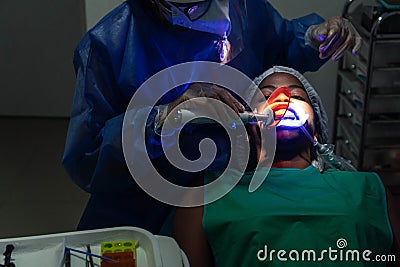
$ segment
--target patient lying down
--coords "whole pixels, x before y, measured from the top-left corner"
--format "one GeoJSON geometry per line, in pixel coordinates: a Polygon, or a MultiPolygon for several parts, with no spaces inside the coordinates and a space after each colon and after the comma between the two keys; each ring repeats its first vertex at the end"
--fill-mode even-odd
{"type": "MultiPolygon", "coordinates": [[[[256,191],[250,193],[248,189],[254,170],[246,172],[234,189],[218,200],[200,207],[188,208],[178,208],[174,217],[173,228],[174,237],[188,256],[191,267],[218,266],[243,266],[247,267],[262,266],[386,266],[385,262],[374,262],[376,256],[398,253],[398,222],[388,208],[389,199],[386,195],[385,189],[377,174],[364,172],[349,172],[330,169],[325,170],[311,142],[299,128],[287,127],[283,121],[276,129],[276,149],[271,170],[265,167],[266,179],[256,191]]],[[[309,115],[304,126],[311,135],[321,143],[327,143],[327,125],[326,114],[317,93],[303,76],[293,69],[276,66],[254,80],[266,98],[278,87],[285,86],[290,87],[291,95],[288,116],[293,115],[299,108],[309,115]]],[[[259,127],[253,124],[248,129],[250,141],[255,148],[257,161],[261,163],[270,156],[260,149],[259,127]]],[[[218,173],[208,172],[198,180],[207,183],[218,177],[218,173]]],[[[289,101],[283,96],[275,101],[289,101]]]]}

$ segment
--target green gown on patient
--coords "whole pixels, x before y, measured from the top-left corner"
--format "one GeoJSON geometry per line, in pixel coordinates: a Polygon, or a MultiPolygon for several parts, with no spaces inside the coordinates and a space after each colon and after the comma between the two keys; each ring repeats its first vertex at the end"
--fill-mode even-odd
{"type": "MultiPolygon", "coordinates": [[[[257,266],[385,266],[385,263],[375,262],[375,255],[389,254],[392,241],[392,234],[387,212],[385,191],[380,179],[375,173],[355,172],[348,172],[329,170],[321,174],[315,167],[311,166],[303,170],[272,168],[263,184],[253,193],[247,192],[252,175],[246,174],[235,188],[222,198],[204,207],[203,226],[212,249],[217,267],[227,266],[231,267],[238,266],[250,267],[257,266]],[[369,262],[363,259],[363,252],[365,257],[369,262]]],[[[215,178],[216,174],[210,173],[205,176],[208,182],[215,178]]]]}

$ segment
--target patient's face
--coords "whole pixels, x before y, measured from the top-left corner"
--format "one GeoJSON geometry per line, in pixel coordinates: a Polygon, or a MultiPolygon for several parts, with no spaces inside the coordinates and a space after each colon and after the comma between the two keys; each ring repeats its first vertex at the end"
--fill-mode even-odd
{"type": "MultiPolygon", "coordinates": [[[[275,73],[265,78],[260,84],[259,87],[264,96],[267,98],[271,95],[274,90],[282,86],[289,87],[291,92],[291,96],[288,110],[286,114],[289,116],[291,112],[295,112],[299,109],[303,110],[305,113],[309,115],[305,126],[312,134],[315,132],[314,119],[314,114],[307,94],[301,82],[295,77],[287,73],[275,73]]],[[[300,129],[289,129],[286,127],[281,127],[277,126],[277,135],[278,139],[294,138],[300,134],[300,129]]],[[[288,101],[288,99],[283,96],[282,97],[275,100],[276,101],[288,101]]]]}

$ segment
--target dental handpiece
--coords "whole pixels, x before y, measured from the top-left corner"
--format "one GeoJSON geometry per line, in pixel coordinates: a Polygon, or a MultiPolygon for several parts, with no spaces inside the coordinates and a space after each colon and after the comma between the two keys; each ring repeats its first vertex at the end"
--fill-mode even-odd
{"type": "MultiPolygon", "coordinates": [[[[240,119],[244,124],[249,123],[254,123],[261,122],[264,126],[268,126],[273,124],[275,120],[273,111],[267,107],[263,112],[264,113],[248,112],[238,113],[240,119]]],[[[209,118],[199,116],[195,113],[191,111],[184,109],[179,109],[175,111],[174,118],[175,123],[180,124],[196,119],[195,124],[202,124],[217,123],[216,121],[209,118]]],[[[232,120],[231,123],[235,123],[238,121],[232,120]]]]}
{"type": "Polygon", "coordinates": [[[349,162],[345,159],[344,158],[337,155],[333,153],[334,145],[330,144],[321,144],[313,138],[304,126],[303,124],[300,128],[307,137],[313,144],[314,145],[324,161],[326,163],[330,166],[336,169],[338,169],[344,171],[353,171],[357,172],[358,170],[349,162]]]}

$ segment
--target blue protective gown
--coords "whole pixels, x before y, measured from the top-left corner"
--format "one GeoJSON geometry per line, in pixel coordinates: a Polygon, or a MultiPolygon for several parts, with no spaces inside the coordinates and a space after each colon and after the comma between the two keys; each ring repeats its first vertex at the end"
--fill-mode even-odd
{"type": "MultiPolygon", "coordinates": [[[[77,77],[75,94],[63,161],[63,165],[74,182],[88,192],[92,194],[78,228],[82,230],[89,229],[130,225],[144,228],[154,233],[158,232],[167,215],[171,212],[171,207],[154,199],[141,190],[131,177],[122,153],[121,136],[124,113],[131,98],[139,86],[147,79],[157,72],[167,67],[180,63],[198,60],[220,62],[215,43],[216,35],[189,30],[163,23],[139,0],[131,0],[123,3],[107,15],[85,35],[77,47],[74,56],[74,64],[77,77]]],[[[230,36],[235,36],[236,30],[244,45],[243,50],[228,64],[241,71],[252,79],[273,65],[285,65],[303,72],[316,70],[325,62],[318,58],[318,52],[305,44],[304,35],[310,25],[322,23],[322,18],[314,14],[290,21],[283,19],[273,7],[265,0],[245,0],[247,17],[239,17],[236,10],[244,10],[242,0],[231,0],[230,14],[232,25],[232,32],[230,36]]],[[[162,155],[159,141],[152,131],[153,127],[151,118],[148,122],[148,137],[147,144],[155,166],[164,174],[178,184],[187,184],[195,176],[173,168],[162,155]]],[[[181,94],[184,88],[180,87],[167,95],[161,102],[168,103],[181,94]]],[[[140,110],[135,116],[140,119],[140,110]]]]}

